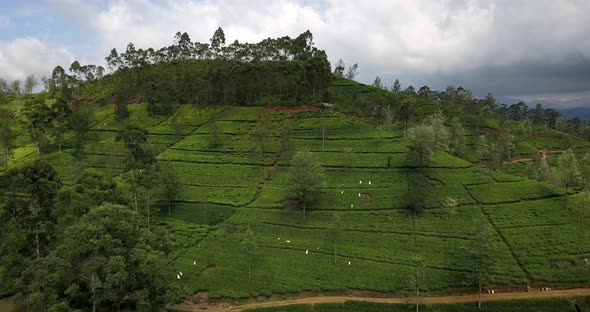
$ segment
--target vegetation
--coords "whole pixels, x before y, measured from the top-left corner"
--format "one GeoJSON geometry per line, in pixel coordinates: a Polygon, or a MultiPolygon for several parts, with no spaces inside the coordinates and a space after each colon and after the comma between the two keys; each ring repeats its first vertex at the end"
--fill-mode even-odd
{"type": "MultiPolygon", "coordinates": [[[[32,81],[3,86],[0,113],[1,188],[0,205],[0,296],[14,295],[21,306],[36,310],[148,310],[189,297],[194,292],[207,290],[211,299],[252,297],[305,292],[342,292],[351,289],[420,296],[439,291],[485,291],[485,287],[523,287],[528,284],[561,287],[587,286],[590,275],[588,238],[587,196],[583,192],[590,166],[584,122],[568,131],[571,124],[549,109],[499,105],[491,95],[476,100],[467,89],[451,87],[439,92],[426,86],[402,88],[399,80],[387,91],[379,77],[371,87],[352,81],[360,67],[339,62],[332,74],[325,53],[312,46],[312,34],[264,40],[257,44],[226,43],[222,29],[217,30],[209,43],[192,43],[187,34],[178,33],[172,46],[159,49],[136,49],[131,43],[121,55],[115,49],[107,58],[111,70],[75,62],[67,72],[59,66],[45,82],[48,91],[31,95],[32,81]],[[557,208],[566,201],[567,211],[557,208]]],[[[408,305],[383,307],[360,302],[331,305],[299,306],[292,310],[353,310],[408,309],[408,305]]],[[[510,309],[503,303],[487,303],[480,308],[489,311],[510,309]]],[[[538,308],[572,308],[562,301],[549,301],[538,308]]],[[[415,305],[425,311],[452,309],[447,306],[415,305]]],[[[457,310],[474,310],[475,304],[451,306],[457,310]]]]}
{"type": "Polygon", "coordinates": [[[311,203],[319,197],[321,191],[325,186],[325,180],[323,170],[319,162],[311,152],[307,151],[299,151],[292,157],[290,168],[288,185],[289,187],[288,192],[291,197],[302,203],[303,219],[305,222],[306,210],[306,205],[311,203]]]}
{"type": "MultiPolygon", "coordinates": [[[[489,302],[482,309],[478,309],[476,304],[467,303],[461,304],[454,304],[422,305],[422,311],[456,311],[460,312],[483,311],[493,312],[500,311],[535,311],[542,312],[557,311],[572,312],[576,310],[572,303],[564,299],[554,299],[556,300],[506,301],[489,302]]],[[[247,310],[249,312],[260,312],[291,311],[304,312],[319,311],[323,312],[332,311],[349,311],[392,312],[409,312],[415,310],[414,308],[405,304],[394,304],[372,303],[356,301],[348,301],[344,303],[305,305],[295,305],[272,308],[263,308],[247,310]]]]}

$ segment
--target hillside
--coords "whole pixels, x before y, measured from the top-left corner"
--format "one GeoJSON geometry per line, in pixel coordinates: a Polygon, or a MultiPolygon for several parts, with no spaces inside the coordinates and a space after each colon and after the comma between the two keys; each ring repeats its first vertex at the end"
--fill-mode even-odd
{"type": "MultiPolygon", "coordinates": [[[[396,94],[342,78],[335,78],[329,88],[333,110],[320,110],[318,105],[257,107],[180,105],[168,116],[148,115],[146,104],[128,104],[129,122],[147,130],[147,144],[154,152],[158,163],[172,166],[182,185],[182,193],[173,203],[170,216],[164,198],[158,193],[149,201],[140,200],[140,215],[155,214],[150,225],[165,228],[171,241],[170,251],[158,261],[164,266],[164,283],[180,287],[183,299],[198,291],[207,291],[209,299],[242,298],[311,292],[343,293],[352,290],[372,293],[411,294],[412,288],[408,282],[419,258],[423,264],[424,284],[421,290],[432,294],[475,291],[477,284],[468,250],[476,220],[483,218],[490,240],[495,247],[494,262],[487,286],[499,289],[523,289],[527,286],[564,288],[590,285],[590,245],[582,243],[590,238],[589,219],[585,197],[573,187],[568,192],[547,183],[527,178],[533,156],[543,152],[553,165],[563,148],[564,137],[571,141],[580,160],[590,148],[590,142],[539,126],[518,134],[523,124],[515,121],[502,123],[498,117],[488,116],[482,121],[468,111],[458,113],[436,101],[405,94],[396,94]],[[409,125],[416,125],[440,108],[465,123],[466,152],[459,158],[441,150],[435,154],[434,161],[421,171],[429,183],[423,196],[425,208],[419,215],[408,212],[408,191],[418,171],[418,163],[408,160],[408,141],[401,122],[378,128],[371,117],[375,103],[386,103],[392,111],[399,112],[407,97],[416,97],[416,115],[409,125]],[[309,207],[305,222],[295,202],[287,200],[289,163],[293,155],[300,150],[312,151],[325,170],[326,184],[318,201],[309,207]],[[504,128],[514,133],[515,153],[496,170],[488,168],[488,161],[475,151],[479,136],[484,133],[490,142],[500,141],[504,128]],[[257,250],[250,280],[242,249],[244,232],[249,228],[254,234],[257,250]],[[450,196],[458,203],[451,213],[445,204],[450,196]],[[564,196],[568,197],[568,209],[562,206],[564,196]],[[259,132],[263,124],[269,132],[259,132]]],[[[66,188],[76,188],[85,169],[93,169],[113,179],[133,208],[133,189],[125,163],[129,153],[124,142],[115,139],[125,124],[117,119],[117,105],[83,105],[91,111],[89,127],[82,137],[81,152],[76,149],[77,136],[71,131],[64,132],[59,151],[55,144],[45,155],[38,156],[36,147],[21,124],[14,125],[18,135],[9,168],[23,168],[42,158],[57,171],[66,188]]]]}

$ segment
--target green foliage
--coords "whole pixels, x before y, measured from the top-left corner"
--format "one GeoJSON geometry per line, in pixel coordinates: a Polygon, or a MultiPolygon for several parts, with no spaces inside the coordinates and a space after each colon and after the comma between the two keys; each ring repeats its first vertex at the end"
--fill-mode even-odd
{"type": "Polygon", "coordinates": [[[0,234],[3,238],[0,243],[1,263],[8,269],[2,277],[2,283],[7,283],[13,287],[12,292],[20,284],[16,282],[20,276],[20,272],[25,269],[33,258],[39,258],[47,254],[49,246],[56,236],[55,226],[56,218],[53,211],[58,191],[62,184],[55,170],[44,161],[38,160],[32,165],[21,168],[12,168],[2,177],[1,184],[7,199],[0,211],[1,223],[0,234]]]}
{"type": "Polygon", "coordinates": [[[462,157],[465,152],[465,131],[458,118],[454,117],[450,122],[450,128],[449,149],[451,154],[458,157],[462,157]]]}
{"type": "Polygon", "coordinates": [[[144,129],[133,123],[127,123],[117,134],[114,141],[123,141],[128,152],[128,155],[125,161],[126,167],[128,169],[138,169],[151,164],[155,163],[155,157],[153,153],[146,145],[149,133],[144,129]]]}
{"type": "Polygon", "coordinates": [[[173,201],[178,199],[182,193],[183,189],[182,183],[174,170],[173,166],[167,161],[161,168],[161,172],[162,192],[164,198],[167,202],[168,206],[168,216],[170,216],[170,212],[171,206],[173,201]]]}
{"type": "Polygon", "coordinates": [[[76,94],[82,97],[108,97],[119,102],[141,99],[149,104],[150,114],[164,113],[173,104],[193,103],[199,105],[220,105],[224,104],[239,105],[266,104],[279,102],[285,104],[319,102],[323,93],[327,89],[332,78],[330,67],[326,53],[313,46],[313,35],[308,30],[295,38],[284,37],[273,39],[269,38],[255,44],[234,42],[226,45],[219,27],[211,40],[211,44],[192,42],[188,34],[176,35],[172,45],[158,49],[137,49],[131,42],[124,53],[118,53],[114,48],[106,59],[109,67],[115,72],[97,80],[77,80],[84,86],[77,89],[76,94]]]}
{"type": "MultiPolygon", "coordinates": [[[[480,216],[476,221],[473,235],[472,235],[468,249],[469,256],[472,262],[472,270],[474,277],[478,282],[480,297],[482,292],[482,287],[490,282],[491,270],[494,264],[496,248],[494,244],[494,239],[489,230],[487,225],[487,221],[484,216],[480,216]]],[[[481,308],[481,299],[478,304],[478,308],[481,308]]]]}
{"type": "MultiPolygon", "coordinates": [[[[574,312],[576,310],[572,303],[565,299],[549,299],[545,300],[523,300],[501,301],[492,301],[487,303],[479,310],[476,303],[446,304],[435,304],[421,305],[420,311],[431,312],[473,312],[477,311],[490,312],[519,312],[523,311],[530,312],[555,312],[553,311],[574,312]]],[[[332,303],[309,305],[291,305],[279,307],[251,309],[245,311],[252,312],[331,312],[335,311],[346,312],[355,312],[359,311],[372,312],[410,312],[415,311],[415,307],[405,304],[394,304],[376,303],[357,301],[347,301],[343,303],[332,303]]]]}
{"type": "Polygon", "coordinates": [[[257,246],[254,234],[252,230],[251,230],[249,226],[246,230],[240,243],[241,252],[243,253],[244,260],[246,261],[248,268],[248,279],[251,280],[252,278],[252,266],[257,259],[258,255],[257,250],[257,246]]]}
{"type": "Polygon", "coordinates": [[[128,309],[150,309],[164,303],[170,289],[164,279],[158,260],[167,247],[161,236],[141,228],[142,218],[126,207],[107,204],[94,209],[65,231],[63,239],[47,257],[38,259],[22,275],[23,282],[28,286],[23,295],[29,306],[35,309],[49,308],[58,304],[68,303],[72,308],[105,310],[128,309]]]}
{"type": "Polygon", "coordinates": [[[305,220],[305,215],[306,205],[312,203],[317,200],[322,190],[326,185],[323,169],[314,154],[308,151],[298,151],[293,157],[290,164],[288,190],[289,197],[297,200],[303,203],[303,220],[305,220]]]}
{"type": "Polygon", "coordinates": [[[404,197],[405,202],[411,213],[414,215],[421,213],[427,205],[429,194],[431,194],[431,185],[427,178],[421,175],[413,175],[408,178],[408,187],[404,197]]]}
{"type": "MultiPolygon", "coordinates": [[[[314,95],[297,100],[297,94],[312,93],[311,86],[298,83],[303,90],[288,90],[285,85],[260,89],[259,85],[272,78],[264,76],[256,81],[240,81],[241,74],[221,75],[230,66],[219,59],[185,64],[187,36],[179,34],[173,61],[125,69],[73,89],[75,107],[63,136],[63,152],[54,154],[50,147],[42,157],[57,170],[66,186],[59,191],[50,216],[55,228],[43,255],[52,252],[69,227],[102,202],[137,203],[137,216],[149,213],[150,223],[142,217],[139,227],[150,225],[150,230],[173,243],[155,258],[165,267],[168,284],[186,288],[185,295],[206,289],[213,298],[225,297],[238,298],[283,293],[344,291],[348,289],[403,293],[410,291],[407,281],[414,272],[413,254],[423,259],[424,292],[472,289],[477,285],[469,252],[465,252],[473,235],[472,226],[483,210],[497,230],[487,234],[497,248],[489,276],[490,285],[524,286],[529,278],[536,283],[556,285],[585,285],[589,272],[582,259],[590,252],[583,242],[589,239],[581,196],[569,195],[569,214],[555,208],[564,200],[562,186],[557,190],[541,182],[522,179],[525,163],[504,164],[505,172],[488,171],[474,152],[480,131],[487,134],[488,160],[499,154],[501,121],[491,112],[483,112],[467,90],[454,90],[448,99],[454,120],[433,123],[426,115],[440,109],[437,100],[445,101],[441,92],[421,88],[418,95],[410,91],[397,94],[336,77],[328,92],[336,111],[323,113],[308,105],[305,111],[266,110],[261,107],[204,107],[208,103],[225,106],[240,98],[238,105],[309,103],[314,95]],[[421,212],[414,218],[407,212],[409,188],[417,174],[418,160],[406,159],[409,143],[403,136],[403,121],[398,114],[403,98],[414,100],[415,114],[407,124],[424,119],[434,129],[448,129],[450,153],[464,139],[467,161],[442,151],[433,152],[431,161],[422,172],[424,185],[412,193],[421,212]],[[301,212],[290,208],[289,160],[300,150],[311,150],[324,169],[325,183],[305,223],[298,217],[301,212]],[[109,103],[132,103],[151,99],[160,104],[156,96],[163,96],[165,102],[182,103],[172,118],[148,115],[145,104],[124,105],[129,120],[117,121],[115,105],[88,105],[94,99],[105,99],[109,103]],[[243,232],[248,226],[255,235],[258,256],[251,279],[245,274],[245,260],[241,251],[243,232]],[[366,121],[376,102],[395,111],[400,124],[377,128],[366,121]],[[168,217],[163,177],[167,165],[174,171],[176,190],[182,188],[168,217]],[[77,110],[89,108],[89,127],[78,144],[72,121],[77,110]],[[125,167],[136,148],[151,154],[160,162],[160,170],[138,160],[136,168],[125,167]],[[213,86],[192,85],[182,80],[198,81],[210,72],[213,86]],[[217,131],[224,143],[211,147],[209,137],[217,131]],[[123,137],[130,124],[138,125],[137,136],[123,137]],[[151,79],[160,80],[150,94],[147,88],[151,79]],[[122,88],[129,81],[136,81],[138,85],[122,88]],[[463,122],[463,135],[454,122],[463,122]],[[206,93],[222,87],[223,93],[206,93]],[[170,231],[165,235],[158,231],[163,227],[170,231]],[[187,277],[175,278],[180,270],[187,277]],[[236,93],[248,87],[246,95],[236,93]]],[[[12,221],[3,222],[13,208],[25,210],[28,195],[15,191],[13,205],[2,210],[0,284],[11,286],[34,259],[35,244],[31,232],[12,221]]],[[[533,155],[537,148],[559,148],[563,135],[555,130],[537,128],[526,140],[517,143],[516,155],[533,155]]],[[[35,147],[22,124],[9,126],[18,134],[9,167],[22,167],[35,162],[35,147]]],[[[44,135],[49,147],[59,142],[52,122],[36,130],[44,135]]],[[[36,300],[56,304],[54,308],[77,307],[66,300],[38,296],[36,300]]],[[[441,131],[433,130],[431,142],[445,142],[441,131]]],[[[580,151],[590,145],[582,139],[573,138],[580,151]]],[[[506,127],[518,134],[519,123],[507,122],[506,127]]],[[[42,103],[55,114],[53,99],[42,103]]],[[[475,309],[475,304],[453,306],[457,309],[475,309]]],[[[48,264],[41,268],[53,276],[54,269],[48,264]]],[[[8,110],[18,109],[11,97],[8,110]]],[[[374,115],[380,126],[387,120],[374,115]]],[[[549,164],[558,165],[557,157],[551,157],[549,164]]],[[[216,52],[218,56],[227,45],[221,44],[216,52]]],[[[77,70],[76,79],[85,80],[77,70]]],[[[15,293],[18,288],[0,291],[15,293]]],[[[58,261],[50,264],[63,269],[58,261]]]]}
{"type": "Polygon", "coordinates": [[[13,155],[13,151],[16,146],[15,141],[18,134],[14,131],[15,121],[15,117],[14,113],[4,109],[0,109],[0,152],[2,155],[2,166],[8,166],[8,161],[13,155]]]}
{"type": "Polygon", "coordinates": [[[431,163],[436,152],[448,150],[449,135],[444,123],[446,119],[445,118],[440,111],[435,114],[430,116],[421,124],[408,130],[407,139],[408,137],[408,159],[411,160],[416,161],[420,170],[431,163]]]}

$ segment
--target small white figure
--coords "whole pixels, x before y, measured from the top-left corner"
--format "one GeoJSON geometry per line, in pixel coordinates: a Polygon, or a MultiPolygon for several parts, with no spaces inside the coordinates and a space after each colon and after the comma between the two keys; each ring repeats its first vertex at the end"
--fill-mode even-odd
{"type": "Polygon", "coordinates": [[[361,193],[358,193],[358,197],[361,197],[361,193]]]}
{"type": "Polygon", "coordinates": [[[183,276],[183,273],[181,272],[179,272],[180,276],[183,276]]]}
{"type": "Polygon", "coordinates": [[[359,184],[362,184],[362,179],[360,182],[359,180],[359,184]]]}
{"type": "Polygon", "coordinates": [[[306,250],[305,252],[306,256],[309,252],[309,250],[306,250]]]}
{"type": "Polygon", "coordinates": [[[177,274],[177,279],[180,279],[180,275],[177,274]]]}
{"type": "Polygon", "coordinates": [[[280,241],[281,239],[281,237],[277,237],[279,238],[276,240],[280,241]]]}
{"type": "Polygon", "coordinates": [[[290,243],[290,240],[286,240],[287,243],[290,243]]]}
{"type": "Polygon", "coordinates": [[[371,181],[369,181],[368,184],[371,185],[371,181]]]}
{"type": "Polygon", "coordinates": [[[351,265],[351,261],[348,261],[348,265],[351,265]]]}
{"type": "Polygon", "coordinates": [[[345,192],[342,190],[341,193],[342,194],[345,192]]]}
{"type": "Polygon", "coordinates": [[[355,205],[351,204],[351,208],[355,207],[353,206],[355,205]]]}
{"type": "Polygon", "coordinates": [[[196,261],[193,261],[193,265],[196,265],[196,261]]]}
{"type": "Polygon", "coordinates": [[[320,250],[320,247],[315,248],[318,250],[320,250]]]}

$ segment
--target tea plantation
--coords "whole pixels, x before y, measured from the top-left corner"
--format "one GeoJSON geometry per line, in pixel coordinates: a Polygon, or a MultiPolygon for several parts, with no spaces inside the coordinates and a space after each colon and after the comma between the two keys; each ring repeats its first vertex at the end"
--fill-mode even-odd
{"type": "MultiPolygon", "coordinates": [[[[590,279],[590,243],[589,218],[580,196],[571,190],[569,194],[549,184],[525,178],[526,165],[519,163],[508,164],[503,172],[492,171],[479,163],[475,156],[461,159],[439,151],[424,172],[431,186],[426,198],[425,210],[414,218],[408,211],[405,196],[410,176],[416,172],[417,165],[406,160],[407,144],[401,127],[381,129],[352,114],[311,109],[289,110],[248,107],[197,108],[193,106],[180,106],[172,117],[148,117],[142,104],[129,105],[132,121],[149,131],[149,142],[157,154],[157,160],[173,166],[183,186],[182,195],[173,205],[170,217],[163,202],[156,222],[173,232],[174,250],[165,260],[169,273],[169,282],[185,288],[187,294],[208,290],[210,298],[244,298],[264,295],[309,292],[344,292],[351,289],[405,295],[411,292],[409,281],[417,254],[424,263],[424,292],[445,293],[476,289],[467,249],[477,219],[483,217],[496,249],[490,284],[497,288],[524,289],[525,285],[560,287],[587,286],[590,279]],[[327,185],[317,202],[310,206],[304,223],[300,210],[286,199],[290,158],[298,149],[314,152],[325,169],[327,185]],[[247,227],[253,231],[258,247],[250,280],[240,241],[247,227]],[[273,126],[258,151],[252,134],[264,116],[273,126]],[[456,199],[457,206],[451,214],[443,205],[449,196],[456,199]],[[214,146],[210,142],[213,131],[217,131],[220,143],[214,146]],[[568,196],[568,209],[562,207],[564,196],[568,196]]],[[[115,137],[119,129],[112,106],[95,106],[92,125],[84,143],[84,155],[79,162],[73,158],[67,138],[62,151],[44,156],[68,184],[74,183],[83,168],[93,168],[108,173],[123,188],[128,187],[122,177],[125,148],[115,137]]],[[[544,133],[520,141],[520,156],[529,155],[530,149],[552,148],[560,133],[544,133]]],[[[23,133],[9,166],[20,166],[31,162],[37,157],[35,148],[23,133]]],[[[585,141],[579,141],[580,158],[589,144],[585,141]]],[[[466,134],[467,144],[473,144],[474,132],[470,130],[466,134]]],[[[329,306],[315,306],[313,311],[332,311],[329,306]]],[[[288,311],[312,311],[308,306],[288,311]]],[[[425,310],[442,311],[445,307],[430,307],[425,310]]],[[[345,311],[352,303],[347,303],[336,310],[345,311]]],[[[472,311],[467,304],[462,310],[472,311]]]]}

